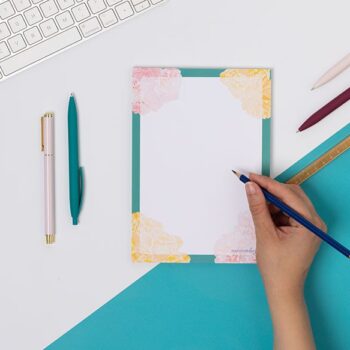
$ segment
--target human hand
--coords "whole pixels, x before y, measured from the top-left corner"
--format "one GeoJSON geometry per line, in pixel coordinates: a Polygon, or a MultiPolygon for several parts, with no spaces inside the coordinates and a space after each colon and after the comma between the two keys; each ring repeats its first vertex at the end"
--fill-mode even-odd
{"type": "Polygon", "coordinates": [[[256,252],[258,265],[269,297],[277,293],[286,296],[291,294],[296,295],[303,291],[304,281],[311,264],[320,244],[320,239],[293,219],[286,216],[277,208],[267,203],[259,186],[263,187],[310,221],[315,225],[325,231],[327,227],[318,215],[309,199],[299,186],[283,184],[264,176],[250,174],[251,182],[246,183],[246,192],[255,227],[257,242],[256,252]]]}

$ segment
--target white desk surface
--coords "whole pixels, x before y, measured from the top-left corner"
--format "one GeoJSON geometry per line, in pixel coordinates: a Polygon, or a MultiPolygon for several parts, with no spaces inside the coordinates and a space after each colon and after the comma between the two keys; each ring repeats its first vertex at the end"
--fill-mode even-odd
{"type": "Polygon", "coordinates": [[[348,0],[321,1],[315,0],[289,2],[274,0],[231,1],[170,0],[167,4],[124,24],[0,84],[0,284],[0,349],[42,349],[151,269],[151,265],[133,265],[130,260],[131,157],[130,76],[133,65],[228,67],[260,66],[273,68],[272,172],[275,176],[350,121],[350,104],[345,105],[321,123],[304,133],[295,132],[300,123],[313,111],[349,86],[350,70],[319,90],[310,92],[313,82],[331,65],[348,53],[348,17],[350,6],[348,0]],[[56,143],[57,243],[49,248],[43,244],[43,159],[40,149],[40,129],[39,116],[50,110],[56,113],[56,143]],[[86,200],[79,226],[73,227],[70,223],[68,192],[66,109],[69,95],[72,91],[76,94],[80,113],[81,162],[86,172],[86,200]]]}

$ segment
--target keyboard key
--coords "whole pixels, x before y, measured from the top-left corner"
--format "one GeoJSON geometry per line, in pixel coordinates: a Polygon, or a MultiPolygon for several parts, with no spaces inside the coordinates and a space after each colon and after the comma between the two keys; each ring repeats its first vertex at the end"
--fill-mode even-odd
{"type": "Polygon", "coordinates": [[[36,4],[41,2],[42,1],[44,0],[32,0],[33,4],[36,4]]]}
{"type": "Polygon", "coordinates": [[[94,34],[102,29],[97,18],[95,17],[92,18],[80,24],[80,28],[82,32],[84,37],[88,37],[94,34]]]}
{"type": "Polygon", "coordinates": [[[42,37],[37,27],[33,27],[24,32],[25,39],[26,39],[29,45],[35,44],[41,40],[42,40],[42,37]]]}
{"type": "Polygon", "coordinates": [[[19,34],[15,36],[8,39],[8,43],[10,47],[11,50],[15,53],[25,48],[26,46],[25,42],[21,34],[19,34]]]}
{"type": "Polygon", "coordinates": [[[5,19],[11,16],[15,13],[15,11],[13,7],[10,2],[11,1],[6,1],[0,4],[0,17],[1,19],[5,19]]]}
{"type": "Polygon", "coordinates": [[[117,18],[112,9],[106,11],[99,16],[102,23],[104,27],[108,27],[118,22],[117,18]]]}
{"type": "Polygon", "coordinates": [[[74,0],[57,0],[59,7],[63,10],[64,10],[74,5],[74,0]]]}
{"type": "Polygon", "coordinates": [[[163,1],[164,0],[151,0],[152,4],[154,4],[154,5],[159,3],[163,1]]]}
{"type": "Polygon", "coordinates": [[[53,0],[49,0],[45,2],[41,4],[40,3],[40,7],[45,17],[50,17],[58,12],[58,9],[54,1],[53,0]]]}
{"type": "Polygon", "coordinates": [[[42,31],[44,36],[47,37],[48,37],[58,32],[58,29],[53,19],[50,19],[44,22],[40,23],[40,27],[42,31]]]}
{"type": "Polygon", "coordinates": [[[0,42],[0,60],[10,55],[10,52],[5,42],[0,42]]]}
{"type": "Polygon", "coordinates": [[[67,11],[61,14],[56,17],[56,20],[58,24],[61,29],[64,29],[74,24],[74,21],[69,11],[67,11]]]}
{"type": "Polygon", "coordinates": [[[143,2],[145,0],[131,0],[133,5],[136,5],[143,2]]]}
{"type": "Polygon", "coordinates": [[[10,32],[6,23],[2,22],[4,23],[0,23],[0,40],[1,40],[9,36],[10,36],[10,32]]]}
{"type": "Polygon", "coordinates": [[[134,12],[129,2],[125,2],[121,4],[116,6],[115,8],[118,15],[121,20],[123,20],[127,18],[128,17],[132,16],[134,13],[134,12]]]}
{"type": "Polygon", "coordinates": [[[88,0],[87,2],[90,9],[93,14],[95,14],[101,11],[106,9],[106,6],[103,0],[88,0]]]}
{"type": "Polygon", "coordinates": [[[13,2],[17,11],[22,11],[30,7],[31,5],[30,1],[28,0],[13,0],[13,2]]]}
{"type": "Polygon", "coordinates": [[[16,33],[26,28],[26,25],[24,20],[21,14],[17,16],[13,17],[7,21],[13,33],[16,33]]]}
{"type": "Polygon", "coordinates": [[[112,6],[122,1],[123,0],[106,0],[108,5],[111,6],[112,6]]]}
{"type": "Polygon", "coordinates": [[[81,21],[89,17],[90,15],[89,11],[87,7],[84,3],[81,4],[73,8],[72,11],[74,17],[77,22],[81,21]]]}
{"type": "Polygon", "coordinates": [[[36,7],[34,7],[29,10],[25,12],[24,13],[26,19],[29,25],[33,25],[41,21],[42,20],[42,16],[38,8],[36,7]]]}
{"type": "Polygon", "coordinates": [[[0,63],[0,67],[2,70],[5,76],[9,75],[27,66],[32,64],[65,48],[72,45],[81,40],[81,35],[76,27],[72,27],[72,28],[40,43],[22,52],[7,59],[0,63]]]}
{"type": "Polygon", "coordinates": [[[150,3],[148,1],[144,1],[136,5],[134,5],[134,7],[136,11],[136,12],[140,12],[150,7],[150,3]]]}

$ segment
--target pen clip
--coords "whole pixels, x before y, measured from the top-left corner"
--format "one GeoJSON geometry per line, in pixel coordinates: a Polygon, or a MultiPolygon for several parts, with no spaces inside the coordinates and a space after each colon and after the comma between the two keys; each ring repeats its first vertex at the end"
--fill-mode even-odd
{"type": "Polygon", "coordinates": [[[44,149],[44,116],[42,116],[41,119],[41,150],[43,153],[44,149]]]}
{"type": "Polygon", "coordinates": [[[79,169],[79,214],[80,214],[84,198],[84,169],[85,168],[81,167],[79,169]]]}

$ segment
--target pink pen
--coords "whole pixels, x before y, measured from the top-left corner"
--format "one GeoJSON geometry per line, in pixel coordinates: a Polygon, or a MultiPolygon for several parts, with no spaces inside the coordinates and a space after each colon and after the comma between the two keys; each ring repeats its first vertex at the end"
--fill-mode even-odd
{"type": "Polygon", "coordinates": [[[44,210],[45,214],[45,234],[46,244],[51,244],[55,242],[55,190],[54,167],[54,113],[46,113],[41,119],[41,149],[44,154],[44,196],[45,206],[44,210]]]}

